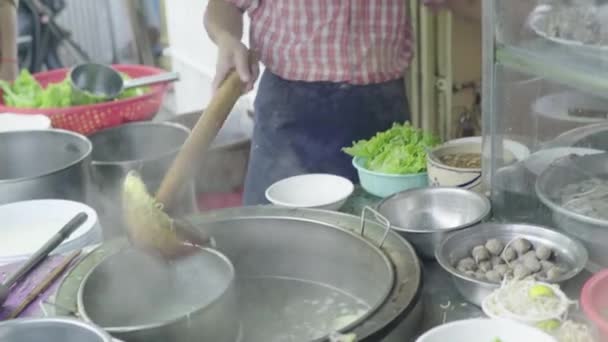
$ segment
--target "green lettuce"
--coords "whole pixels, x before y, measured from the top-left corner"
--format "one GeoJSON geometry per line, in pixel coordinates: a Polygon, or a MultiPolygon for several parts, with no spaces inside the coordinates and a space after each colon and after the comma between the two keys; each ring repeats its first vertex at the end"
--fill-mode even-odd
{"type": "Polygon", "coordinates": [[[424,172],[426,169],[426,150],[440,143],[440,139],[434,135],[422,131],[415,128],[408,122],[401,124],[395,123],[389,130],[378,133],[369,140],[363,140],[356,142],[350,147],[344,148],[343,151],[351,156],[361,158],[364,162],[364,167],[369,170],[377,172],[392,174],[410,174],[424,172]]]}
{"type": "MultiPolygon", "coordinates": [[[[103,102],[103,99],[94,96],[90,96],[73,93],[68,77],[59,83],[51,83],[44,89],[26,69],[23,69],[17,78],[12,84],[8,82],[0,80],[0,89],[2,90],[4,103],[8,106],[18,108],[39,108],[43,109],[54,108],[62,108],[81,105],[88,105],[103,102]]],[[[127,90],[120,94],[118,99],[124,99],[141,95],[149,91],[149,87],[141,87],[127,90]]],[[[124,79],[129,79],[128,75],[121,73],[124,79]]]]}

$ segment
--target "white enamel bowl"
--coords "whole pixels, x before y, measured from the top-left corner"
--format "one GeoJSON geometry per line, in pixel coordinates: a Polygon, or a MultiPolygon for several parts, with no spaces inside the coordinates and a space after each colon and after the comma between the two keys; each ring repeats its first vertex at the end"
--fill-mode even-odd
{"type": "Polygon", "coordinates": [[[328,174],[306,174],[287,178],[277,182],[271,186],[266,191],[266,198],[272,203],[279,206],[297,208],[311,208],[329,210],[339,210],[354,190],[354,186],[352,182],[344,177],[328,174]]]}

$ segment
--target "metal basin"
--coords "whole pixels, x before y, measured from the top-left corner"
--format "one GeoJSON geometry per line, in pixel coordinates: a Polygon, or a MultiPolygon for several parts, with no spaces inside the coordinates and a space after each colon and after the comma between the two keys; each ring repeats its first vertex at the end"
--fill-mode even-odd
{"type": "Polygon", "coordinates": [[[33,131],[0,132],[0,204],[25,200],[54,198],[84,202],[86,197],[91,150],[91,143],[82,135],[62,130],[37,130],[33,131]]]}
{"type": "MultiPolygon", "coordinates": [[[[132,170],[137,170],[150,191],[154,193],[158,188],[168,168],[189,135],[190,131],[181,125],[169,123],[143,122],[145,123],[133,123],[101,131],[89,137],[93,145],[92,160],[92,171],[93,193],[91,197],[93,206],[98,212],[106,239],[115,237],[124,234],[122,215],[121,194],[123,181],[127,173],[132,170]]],[[[195,202],[194,187],[191,183],[186,186],[178,197],[178,205],[174,206],[180,210],[173,215],[181,215],[195,211],[195,202]]]]}
{"type": "Polygon", "coordinates": [[[436,249],[447,234],[477,224],[488,217],[491,208],[489,200],[485,197],[473,191],[459,188],[437,187],[431,187],[405,191],[394,195],[385,199],[378,204],[377,210],[391,222],[392,229],[399,233],[412,243],[421,257],[428,259],[434,259],[436,249]]]}
{"type": "Polygon", "coordinates": [[[128,342],[156,342],[170,341],[177,342],[200,341],[235,342],[238,334],[238,321],[233,319],[237,312],[234,289],[234,268],[228,259],[216,251],[205,249],[190,257],[170,264],[133,249],[128,249],[109,256],[91,270],[84,280],[78,292],[78,307],[83,318],[100,326],[114,336],[128,342]]]}
{"type": "MultiPolygon", "coordinates": [[[[394,342],[408,340],[416,334],[421,316],[421,271],[419,262],[412,247],[396,233],[389,232],[381,249],[375,247],[384,236],[385,228],[371,221],[366,223],[364,233],[360,236],[360,217],[326,211],[269,207],[246,207],[209,212],[189,219],[194,225],[210,230],[217,242],[218,248],[230,258],[236,268],[240,317],[227,318],[230,322],[241,318],[244,342],[260,342],[277,341],[300,331],[309,323],[319,335],[337,319],[342,321],[350,310],[349,306],[360,304],[369,308],[345,330],[356,334],[358,342],[375,341],[394,342]]],[[[58,314],[67,314],[76,309],[74,290],[82,284],[82,275],[88,273],[98,260],[120,248],[126,241],[113,241],[105,244],[88,256],[65,279],[58,291],[54,308],[58,314]]],[[[293,341],[310,341],[314,339],[296,335],[293,341]]]]}
{"type": "MultiPolygon", "coordinates": [[[[247,168],[251,144],[251,132],[247,129],[243,123],[244,120],[253,120],[248,116],[246,110],[234,110],[229,116],[213,142],[209,150],[205,155],[204,159],[198,167],[197,175],[195,180],[197,193],[214,192],[230,192],[243,186],[247,168]]],[[[168,121],[181,124],[192,130],[202,114],[202,111],[179,115],[168,121]]]]}
{"type": "Polygon", "coordinates": [[[539,176],[536,183],[536,192],[541,202],[551,210],[554,223],[567,234],[583,242],[589,253],[589,263],[588,267],[590,271],[596,272],[603,268],[608,267],[608,220],[589,217],[565,208],[561,205],[561,200],[558,195],[558,191],[567,185],[572,184],[595,177],[602,179],[608,178],[608,153],[581,156],[569,156],[556,161],[539,176]]]}
{"type": "Polygon", "coordinates": [[[19,319],[7,321],[0,323],[0,341],[21,342],[44,341],[51,342],[112,342],[112,338],[106,332],[95,326],[78,320],[65,318],[53,318],[35,319],[30,318],[26,319],[19,319]]]}
{"type": "Polygon", "coordinates": [[[436,258],[438,262],[451,276],[458,291],[470,302],[481,307],[481,302],[501,285],[486,281],[479,280],[459,272],[454,265],[459,260],[469,255],[474,246],[484,244],[489,239],[495,238],[500,240],[505,244],[517,237],[525,238],[535,245],[539,244],[550,248],[556,252],[556,263],[566,265],[567,271],[552,282],[561,283],[572,278],[582,271],[587,261],[588,255],[584,247],[578,242],[558,232],[538,226],[523,224],[509,224],[486,223],[454,233],[449,236],[441,243],[436,252],[436,258]]]}

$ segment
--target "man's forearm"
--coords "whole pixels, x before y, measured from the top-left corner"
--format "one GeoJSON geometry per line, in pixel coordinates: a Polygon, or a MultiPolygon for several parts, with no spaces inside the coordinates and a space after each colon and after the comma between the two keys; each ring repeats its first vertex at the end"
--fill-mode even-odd
{"type": "Polygon", "coordinates": [[[224,0],[210,0],[207,7],[204,18],[204,25],[211,39],[216,43],[223,36],[227,35],[239,40],[241,39],[243,30],[243,12],[236,6],[224,0]]]}

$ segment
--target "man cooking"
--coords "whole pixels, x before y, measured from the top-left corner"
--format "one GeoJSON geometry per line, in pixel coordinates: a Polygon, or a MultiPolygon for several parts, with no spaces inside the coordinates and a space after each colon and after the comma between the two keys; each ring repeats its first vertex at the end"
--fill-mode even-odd
{"type": "MultiPolygon", "coordinates": [[[[247,47],[241,43],[243,24],[243,13],[247,12],[251,19],[251,46],[254,53],[266,67],[260,82],[255,103],[255,123],[249,167],[245,183],[244,204],[251,205],[267,203],[264,194],[267,187],[283,178],[306,173],[330,173],[356,180],[356,173],[348,156],[341,152],[341,148],[361,139],[366,139],[389,128],[395,122],[403,122],[410,118],[404,85],[403,74],[411,59],[414,44],[407,13],[408,1],[404,0],[209,0],[204,22],[209,35],[218,47],[218,59],[213,84],[216,89],[231,69],[235,68],[250,91],[258,75],[258,62],[249,63],[247,47]]],[[[451,9],[466,17],[479,18],[481,0],[425,0],[426,5],[441,6],[445,3],[451,9]]]]}

